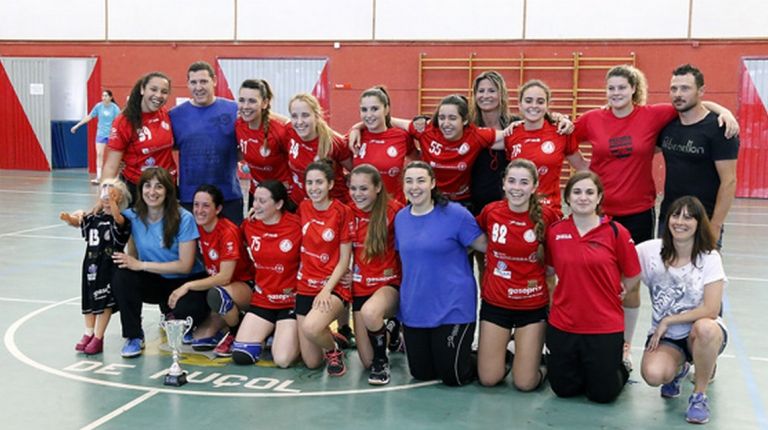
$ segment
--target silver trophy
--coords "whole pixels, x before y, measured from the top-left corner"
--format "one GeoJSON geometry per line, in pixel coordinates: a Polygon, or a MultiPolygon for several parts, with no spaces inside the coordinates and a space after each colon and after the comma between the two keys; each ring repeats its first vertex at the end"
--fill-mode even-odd
{"type": "Polygon", "coordinates": [[[173,362],[169,370],[164,379],[164,384],[172,386],[181,386],[187,383],[186,373],[179,364],[181,346],[183,342],[184,335],[192,328],[193,322],[193,318],[188,316],[186,320],[166,320],[163,315],[160,322],[160,326],[165,330],[166,334],[167,342],[172,351],[173,362]]]}

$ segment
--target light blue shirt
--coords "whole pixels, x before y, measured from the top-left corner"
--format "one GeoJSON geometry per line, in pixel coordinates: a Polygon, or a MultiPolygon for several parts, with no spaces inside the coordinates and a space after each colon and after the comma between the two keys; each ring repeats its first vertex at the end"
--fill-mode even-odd
{"type": "Polygon", "coordinates": [[[107,107],[102,102],[98,102],[94,107],[89,115],[92,118],[97,118],[97,132],[96,137],[105,139],[109,137],[111,130],[113,121],[120,112],[120,110],[116,104],[112,103],[107,107]]]}

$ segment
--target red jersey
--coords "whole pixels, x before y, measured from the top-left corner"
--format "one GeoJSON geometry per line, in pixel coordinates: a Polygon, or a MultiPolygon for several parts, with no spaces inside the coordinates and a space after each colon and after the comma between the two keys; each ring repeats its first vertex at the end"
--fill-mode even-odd
{"type": "Polygon", "coordinates": [[[270,118],[268,124],[267,147],[264,147],[265,136],[262,128],[252,129],[242,118],[238,118],[235,123],[237,140],[244,160],[248,165],[251,177],[250,194],[254,191],[257,184],[269,179],[277,180],[286,184],[290,183],[290,172],[288,168],[285,125],[278,120],[270,118]]]}
{"type": "Polygon", "coordinates": [[[357,155],[353,159],[354,166],[366,163],[373,165],[379,172],[386,190],[396,200],[405,203],[405,197],[403,193],[403,187],[401,174],[405,163],[405,157],[415,149],[412,138],[406,131],[396,128],[390,128],[380,133],[373,133],[364,128],[361,133],[361,145],[357,155]]]}
{"type": "MultiPolygon", "coordinates": [[[[537,251],[539,243],[535,231],[535,226],[528,213],[518,213],[511,211],[506,200],[489,203],[477,217],[478,224],[488,237],[488,247],[485,255],[486,267],[481,285],[481,295],[483,300],[495,306],[516,310],[538,309],[549,304],[549,293],[546,281],[546,269],[543,262],[537,262],[537,251]]],[[[551,208],[542,205],[542,216],[546,227],[558,220],[559,217],[551,208]]]]}
{"type": "Polygon", "coordinates": [[[241,227],[243,234],[255,271],[255,285],[250,304],[258,307],[270,309],[285,309],[292,308],[295,304],[296,279],[300,260],[301,234],[301,223],[298,215],[284,212],[277,224],[267,225],[257,220],[245,220],[241,227]]]}
{"type": "Polygon", "coordinates": [[[381,287],[388,285],[399,286],[401,279],[401,266],[399,258],[394,248],[394,218],[397,212],[404,207],[401,203],[395,200],[390,200],[387,209],[387,246],[385,254],[366,262],[363,256],[364,246],[367,235],[371,212],[364,212],[355,206],[352,207],[355,226],[352,243],[354,262],[352,276],[353,281],[352,292],[353,297],[361,297],[370,296],[381,287]]]}
{"type": "Polygon", "coordinates": [[[472,165],[482,150],[493,145],[496,137],[496,130],[488,128],[480,127],[470,124],[465,127],[461,139],[454,141],[448,141],[436,125],[429,124],[423,132],[418,132],[411,122],[409,133],[419,141],[422,159],[434,169],[438,189],[450,199],[456,201],[466,200],[470,198],[470,186],[472,165]]]}
{"type": "MultiPolygon", "coordinates": [[[[298,281],[298,294],[310,296],[315,296],[323,286],[332,273],[340,259],[340,248],[342,244],[351,243],[354,232],[354,217],[352,209],[333,198],[329,207],[322,211],[316,210],[309,199],[302,201],[300,205],[300,215],[302,227],[301,264],[297,277],[298,281]]],[[[339,282],[335,287],[333,291],[340,295],[345,301],[349,301],[351,297],[350,287],[339,282]]]]}
{"type": "Polygon", "coordinates": [[[605,193],[602,205],[604,212],[614,217],[639,213],[654,207],[656,195],[652,172],[652,163],[658,135],[665,125],[677,117],[677,112],[671,104],[657,104],[655,105],[636,105],[631,113],[623,118],[617,118],[610,109],[593,110],[586,113],[577,120],[573,138],[576,142],[588,141],[592,142],[592,155],[590,169],[600,176],[605,188],[605,193]]]}
{"type": "Polygon", "coordinates": [[[130,183],[137,184],[143,170],[150,167],[163,167],[171,174],[175,181],[177,177],[177,167],[172,155],[173,143],[173,135],[169,115],[165,107],[154,112],[142,113],[142,128],[134,130],[129,121],[121,114],[117,116],[113,124],[108,142],[108,146],[111,150],[123,152],[122,160],[125,164],[122,174],[130,183]]]}
{"type": "Polygon", "coordinates": [[[553,266],[558,277],[558,283],[554,292],[549,318],[550,324],[562,331],[579,334],[605,334],[622,332],[624,328],[624,314],[622,306],[622,276],[633,277],[641,272],[639,261],[635,247],[628,230],[616,222],[611,222],[609,217],[602,217],[599,226],[581,236],[571,218],[554,223],[547,231],[546,249],[548,265],[553,266]]]}
{"type": "Polygon", "coordinates": [[[525,130],[523,126],[515,128],[512,135],[505,138],[505,150],[509,160],[520,158],[527,159],[536,165],[539,177],[539,183],[537,192],[541,197],[541,203],[555,210],[558,214],[562,216],[561,199],[560,176],[564,159],[578,150],[578,142],[567,135],[561,135],[557,133],[557,128],[545,120],[542,128],[537,130],[525,130]]]}
{"type": "MultiPolygon", "coordinates": [[[[319,137],[309,141],[302,140],[291,125],[286,125],[287,138],[286,143],[286,150],[288,154],[288,166],[290,170],[292,180],[291,197],[297,204],[307,198],[304,181],[307,166],[318,159],[318,152],[319,137]]],[[[349,197],[345,174],[341,162],[352,158],[352,153],[344,139],[334,135],[332,150],[328,157],[335,161],[335,182],[330,194],[332,198],[348,203],[349,197]]]]}
{"type": "Polygon", "coordinates": [[[250,281],[253,277],[252,268],[248,260],[240,230],[236,225],[224,217],[219,218],[214,228],[211,232],[206,232],[202,227],[198,225],[198,229],[200,236],[198,244],[203,258],[206,271],[210,276],[214,276],[220,272],[220,266],[222,261],[236,261],[236,266],[231,278],[231,282],[240,281],[250,281]]]}

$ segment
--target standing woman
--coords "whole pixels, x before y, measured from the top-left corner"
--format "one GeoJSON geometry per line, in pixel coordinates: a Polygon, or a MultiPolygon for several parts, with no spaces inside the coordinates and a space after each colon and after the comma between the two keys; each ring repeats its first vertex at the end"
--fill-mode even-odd
{"type": "Polygon", "coordinates": [[[384,86],[375,86],[363,92],[360,98],[360,115],[363,126],[360,131],[360,145],[353,158],[353,166],[368,164],[377,168],[386,190],[392,198],[404,204],[405,200],[402,189],[402,180],[401,175],[407,156],[411,154],[416,150],[413,141],[408,132],[400,128],[392,127],[392,121],[390,109],[390,98],[384,86]]]}
{"type": "MultiPolygon", "coordinates": [[[[587,112],[579,118],[573,135],[576,142],[590,141],[592,145],[592,157],[588,167],[604,181],[605,189],[604,212],[628,229],[636,244],[654,238],[655,208],[656,194],[652,168],[658,135],[662,128],[679,115],[673,105],[668,103],[662,104],[646,105],[647,83],[645,76],[639,69],[629,65],[620,65],[610,69],[606,76],[606,93],[609,109],[600,109],[587,112]]],[[[639,290],[625,297],[626,322],[625,327],[625,360],[631,368],[630,346],[638,318],[640,301],[639,290]]],[[[738,133],[738,124],[729,111],[714,103],[703,102],[708,109],[720,115],[719,121],[726,124],[726,138],[738,133]]]]}
{"type": "Polygon", "coordinates": [[[104,178],[113,178],[118,176],[121,160],[125,165],[121,174],[133,197],[133,201],[138,203],[141,199],[137,198],[137,192],[142,192],[137,186],[139,178],[144,170],[151,167],[161,167],[168,171],[175,185],[178,171],[172,154],[173,144],[173,137],[169,115],[165,105],[169,97],[171,80],[161,72],[151,72],[139,79],[132,89],[126,106],[116,120],[109,138],[107,154],[102,174],[104,178]]]}
{"type": "Polygon", "coordinates": [[[193,198],[193,212],[200,236],[199,246],[208,277],[187,282],[172,292],[168,301],[169,307],[173,308],[180,298],[192,291],[205,292],[211,313],[208,319],[198,325],[192,345],[195,350],[207,351],[215,348],[215,354],[222,357],[231,356],[231,346],[240,321],[240,311],[247,309],[250,301],[253,276],[239,228],[227,218],[221,216],[224,204],[223,194],[218,187],[208,184],[202,184],[196,191],[193,198]],[[220,330],[225,325],[229,327],[229,332],[223,342],[220,330]]]}
{"type": "Polygon", "coordinates": [[[172,313],[173,318],[184,319],[190,315],[197,325],[208,316],[209,310],[204,291],[191,291],[175,302],[174,306],[169,306],[169,297],[173,291],[187,282],[205,277],[203,265],[196,258],[196,242],[199,236],[193,215],[180,206],[177,199],[175,182],[171,174],[161,167],[150,167],[143,171],[137,184],[142,196],[135,206],[122,214],[131,221],[131,236],[126,252],[113,252],[113,260],[119,269],[113,274],[112,289],[119,309],[123,337],[128,338],[120,354],[124,357],[134,357],[140,355],[144,347],[144,333],[141,326],[142,303],[159,304],[161,312],[167,315],[172,313]]]}
{"type": "Polygon", "coordinates": [[[325,358],[327,371],[330,376],[342,376],[346,371],[343,352],[332,335],[329,325],[344,311],[351,298],[350,286],[341,282],[343,276],[348,272],[351,255],[354,220],[352,210],[337,199],[331,197],[331,191],[335,187],[333,161],[324,159],[309,164],[306,170],[305,188],[309,199],[301,202],[299,209],[302,227],[301,265],[297,277],[298,281],[296,307],[301,355],[306,366],[313,369],[319,367],[325,358]]]}
{"type": "Polygon", "coordinates": [[[299,203],[308,198],[304,183],[305,173],[310,163],[323,159],[332,160],[335,180],[332,190],[332,197],[346,203],[349,199],[344,170],[352,168],[352,154],[349,148],[340,135],[330,128],[323,118],[323,112],[317,99],[309,94],[301,93],[294,96],[289,103],[290,120],[291,124],[286,128],[287,136],[288,164],[293,182],[291,190],[291,197],[295,202],[299,203]]]}
{"type": "Polygon", "coordinates": [[[407,357],[411,375],[418,380],[440,379],[445,385],[455,386],[467,384],[474,378],[475,372],[470,355],[475,325],[477,298],[477,287],[467,256],[467,247],[485,251],[485,236],[468,210],[458,203],[448,201],[437,189],[435,173],[425,161],[412,161],[406,167],[404,173],[404,190],[410,204],[395,216],[395,249],[399,251],[403,270],[400,297],[399,319],[403,322],[407,357]]]}
{"type": "Polygon", "coordinates": [[[394,247],[394,219],[396,214],[403,206],[395,200],[390,200],[378,169],[369,164],[361,164],[353,169],[350,179],[350,196],[353,203],[354,223],[355,227],[352,245],[354,255],[352,295],[353,310],[358,354],[365,368],[370,368],[369,383],[373,385],[384,385],[390,382],[390,373],[387,351],[387,333],[384,318],[394,318],[398,307],[401,272],[400,262],[394,247]]]}
{"type": "Polygon", "coordinates": [[[519,99],[520,113],[523,119],[522,127],[516,127],[509,136],[505,137],[505,144],[507,156],[511,160],[519,158],[530,160],[538,168],[539,178],[538,194],[541,200],[541,204],[554,210],[558,216],[562,218],[560,179],[563,162],[566,158],[578,171],[587,169],[587,164],[579,151],[578,144],[570,135],[559,133],[557,128],[548,121],[549,112],[548,108],[551,95],[549,87],[540,80],[530,80],[521,86],[519,90],[519,99]]]}
{"type": "Polygon", "coordinates": [[[95,144],[96,150],[96,160],[97,176],[90,182],[94,184],[99,184],[101,180],[104,152],[104,148],[108,142],[113,122],[120,112],[119,106],[113,100],[112,90],[106,89],[102,91],[102,101],[96,104],[89,114],[87,115],[74,126],[70,130],[73,135],[80,127],[97,117],[97,128],[95,144]]]}
{"type": "Polygon", "coordinates": [[[513,380],[516,388],[522,391],[532,391],[540,386],[546,375],[540,365],[550,296],[548,286],[554,279],[547,279],[544,258],[545,233],[548,226],[559,219],[555,211],[540,203],[539,196],[535,193],[538,183],[537,167],[531,162],[520,158],[510,161],[503,178],[505,200],[489,203],[477,218],[480,228],[486,232],[488,243],[485,257],[488,264],[481,283],[482,303],[480,313],[480,337],[478,353],[478,374],[481,384],[488,386],[497,385],[505,376],[505,357],[507,346],[514,328],[515,356],[513,364],[513,380]]]}
{"type": "Polygon", "coordinates": [[[727,280],[705,209],[697,197],[683,196],[671,204],[666,221],[668,227],[663,232],[661,238],[645,242],[637,246],[643,273],[642,279],[649,289],[653,311],[651,327],[642,360],[642,376],[650,386],[661,386],[661,397],[674,398],[681,394],[681,382],[690,369],[690,363],[695,362],[696,368],[693,393],[690,397],[685,420],[694,423],[708,423],[710,413],[706,390],[715,368],[718,355],[725,349],[727,338],[727,331],[719,312],[727,280]]]}
{"type": "Polygon", "coordinates": [[[285,121],[276,118],[270,112],[273,93],[267,81],[259,79],[246,79],[241,85],[238,98],[238,108],[239,116],[235,123],[236,135],[243,160],[247,163],[251,177],[248,202],[248,209],[253,205],[253,194],[258,183],[271,179],[280,181],[287,185],[291,182],[286,147],[285,121]]]}
{"type": "Polygon", "coordinates": [[[557,275],[558,281],[554,290],[546,335],[549,350],[548,371],[551,388],[560,397],[570,397],[585,394],[589,400],[601,403],[613,402],[621,392],[629,374],[622,361],[624,320],[622,297],[638,288],[640,268],[633,241],[626,228],[600,213],[600,206],[604,196],[604,189],[598,176],[589,171],[576,172],[567,182],[564,197],[571,210],[571,216],[550,226],[546,235],[546,249],[550,275],[557,275]]]}
{"type": "Polygon", "coordinates": [[[254,192],[253,218],[246,219],[241,227],[246,245],[255,271],[255,288],[250,301],[250,308],[243,319],[232,348],[232,357],[236,364],[252,364],[259,360],[265,340],[274,332],[271,354],[274,362],[278,367],[287,368],[299,358],[299,344],[295,311],[294,313],[296,281],[299,266],[302,230],[300,218],[294,214],[296,206],[288,197],[287,189],[283,183],[275,180],[260,181],[254,192]]]}

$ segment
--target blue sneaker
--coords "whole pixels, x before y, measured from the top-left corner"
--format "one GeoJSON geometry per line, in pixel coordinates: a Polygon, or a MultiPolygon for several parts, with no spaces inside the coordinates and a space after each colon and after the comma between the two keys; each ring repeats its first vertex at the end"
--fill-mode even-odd
{"type": "Polygon", "coordinates": [[[702,424],[707,423],[710,417],[710,413],[707,396],[702,393],[695,393],[690,396],[688,409],[686,415],[686,419],[688,423],[702,424]]]}
{"type": "Polygon", "coordinates": [[[143,338],[130,338],[126,340],[126,341],[121,351],[121,356],[125,358],[129,358],[136,357],[142,354],[142,350],[144,349],[145,345],[143,338]]]}
{"type": "Polygon", "coordinates": [[[190,345],[194,342],[193,331],[191,328],[189,331],[185,333],[182,340],[182,344],[186,345],[190,345]]]}
{"type": "Polygon", "coordinates": [[[662,385],[660,391],[662,398],[676,398],[680,396],[681,392],[681,382],[688,373],[691,366],[689,362],[685,362],[682,367],[680,371],[674,378],[671,382],[662,385]]]}
{"type": "Polygon", "coordinates": [[[192,346],[195,351],[208,351],[212,350],[220,343],[223,338],[225,334],[221,332],[219,332],[214,335],[206,338],[194,339],[192,342],[192,346]]]}

